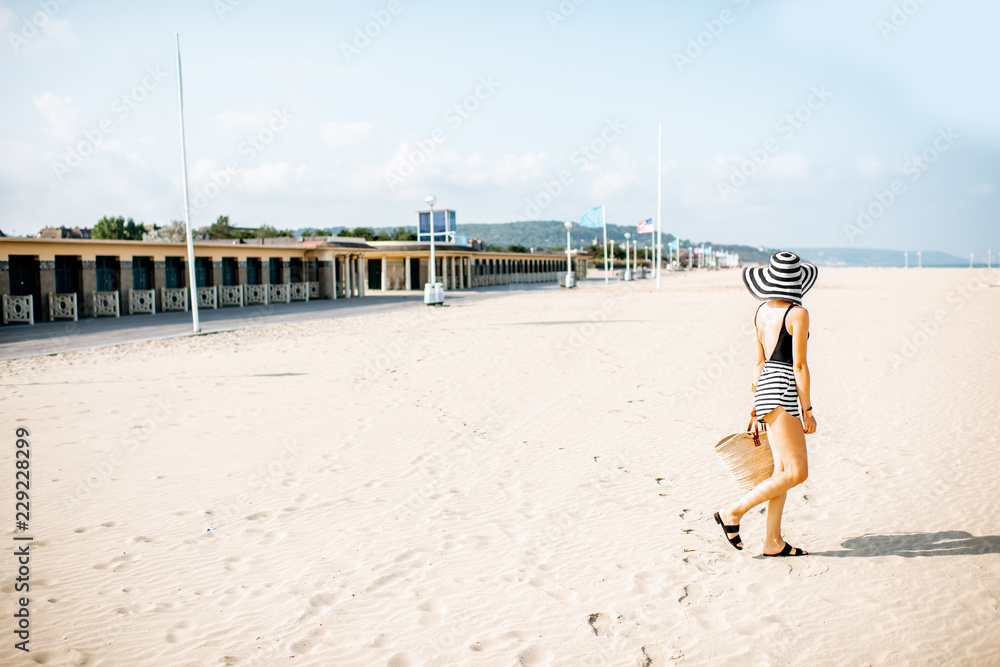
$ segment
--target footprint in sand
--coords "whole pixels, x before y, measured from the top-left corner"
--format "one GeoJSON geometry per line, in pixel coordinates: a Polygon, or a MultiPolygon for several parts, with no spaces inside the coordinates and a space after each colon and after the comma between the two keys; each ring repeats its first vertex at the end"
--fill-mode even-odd
{"type": "Polygon", "coordinates": [[[652,644],[643,645],[641,650],[642,655],[638,663],[644,667],[664,667],[670,661],[675,661],[680,659],[684,656],[683,652],[678,649],[652,644]]]}
{"type": "Polygon", "coordinates": [[[701,572],[708,573],[714,573],[715,571],[710,562],[706,562],[702,556],[695,554],[691,554],[681,559],[686,564],[694,567],[701,572]]]}
{"type": "Polygon", "coordinates": [[[696,603],[701,593],[701,587],[696,584],[683,585],[681,594],[678,598],[677,602],[684,606],[689,606],[696,603]]]}
{"type": "Polygon", "coordinates": [[[249,568],[249,559],[244,556],[234,556],[225,559],[225,569],[230,572],[241,573],[246,572],[249,568]]]}
{"type": "Polygon", "coordinates": [[[441,625],[445,614],[448,608],[441,602],[435,599],[427,599],[418,606],[418,610],[424,612],[419,619],[419,623],[426,627],[435,627],[441,625]]]}
{"type": "Polygon", "coordinates": [[[183,643],[189,640],[192,634],[190,630],[192,623],[191,621],[181,621],[170,628],[165,639],[169,643],[183,643]]]}
{"type": "Polygon", "coordinates": [[[132,554],[124,553],[113,558],[107,563],[100,563],[93,566],[93,569],[100,570],[110,569],[114,572],[123,572],[131,569],[133,562],[140,559],[139,554],[132,554]]]}
{"type": "Polygon", "coordinates": [[[538,645],[532,645],[518,653],[518,664],[527,667],[543,667],[549,665],[554,657],[554,653],[546,647],[538,645]]]}
{"type": "Polygon", "coordinates": [[[42,665],[85,665],[88,661],[87,657],[76,649],[68,648],[64,648],[54,650],[37,652],[33,650],[30,655],[30,658],[34,663],[42,665]]]}
{"type": "Polygon", "coordinates": [[[329,631],[325,628],[316,628],[310,632],[307,637],[298,640],[289,645],[289,650],[294,654],[308,654],[318,645],[322,643],[324,638],[329,631]]]}
{"type": "Polygon", "coordinates": [[[664,574],[659,572],[639,571],[633,577],[633,588],[630,594],[637,595],[658,595],[663,589],[664,574]]]}
{"type": "Polygon", "coordinates": [[[387,662],[387,667],[415,667],[418,663],[413,657],[406,653],[403,652],[394,654],[387,662]]]}
{"type": "Polygon", "coordinates": [[[224,597],[220,600],[219,604],[226,607],[235,605],[243,601],[246,597],[250,587],[245,584],[238,587],[232,587],[223,591],[224,597]]]}
{"type": "Polygon", "coordinates": [[[594,613],[589,616],[588,622],[594,632],[595,636],[611,636],[615,622],[613,617],[604,613],[594,613]]]}

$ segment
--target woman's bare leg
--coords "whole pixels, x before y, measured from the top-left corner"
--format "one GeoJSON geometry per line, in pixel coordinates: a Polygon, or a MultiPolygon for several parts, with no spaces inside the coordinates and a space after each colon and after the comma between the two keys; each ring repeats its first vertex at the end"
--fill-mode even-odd
{"type": "Polygon", "coordinates": [[[806,479],[808,472],[805,437],[800,419],[791,415],[779,406],[766,416],[765,420],[770,427],[769,441],[775,460],[775,467],[773,475],[753,488],[733,507],[720,510],[720,516],[727,525],[737,525],[744,514],[754,507],[766,501],[778,501],[780,496],[780,502],[769,503],[765,552],[771,552],[776,540],[779,552],[784,544],[780,535],[780,524],[786,491],[806,479]]]}
{"type": "Polygon", "coordinates": [[[787,491],[768,501],[766,520],[766,534],[763,547],[764,553],[778,553],[783,549],[785,544],[781,535],[781,522],[783,509],[787,495],[787,491]]]}

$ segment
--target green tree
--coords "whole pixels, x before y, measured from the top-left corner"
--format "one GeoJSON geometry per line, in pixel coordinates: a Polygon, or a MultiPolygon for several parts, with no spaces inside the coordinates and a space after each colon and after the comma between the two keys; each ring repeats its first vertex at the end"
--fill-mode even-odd
{"type": "Polygon", "coordinates": [[[220,215],[216,221],[206,229],[210,239],[228,239],[239,238],[239,233],[230,226],[229,216],[222,216],[220,215]]]}
{"type": "Polygon", "coordinates": [[[300,233],[302,237],[317,237],[330,236],[331,234],[330,229],[309,228],[305,228],[300,233]]]}
{"type": "Polygon", "coordinates": [[[409,228],[405,227],[398,227],[393,229],[390,235],[390,240],[399,241],[417,241],[417,234],[409,228]]]}
{"type": "Polygon", "coordinates": [[[292,237],[292,232],[288,230],[279,230],[272,226],[265,224],[259,227],[255,232],[254,237],[260,238],[292,237]]]}
{"type": "Polygon", "coordinates": [[[338,233],[337,237],[346,237],[367,239],[374,238],[376,235],[373,229],[364,227],[359,227],[352,229],[345,229],[338,233]]]}
{"type": "Polygon", "coordinates": [[[527,253],[528,249],[524,246],[520,244],[513,244],[507,247],[507,251],[517,253],[527,253]]]}
{"type": "Polygon", "coordinates": [[[144,230],[142,224],[136,224],[131,217],[127,221],[122,217],[109,217],[105,216],[95,224],[91,232],[91,237],[95,239],[116,240],[142,240],[144,230]]]}

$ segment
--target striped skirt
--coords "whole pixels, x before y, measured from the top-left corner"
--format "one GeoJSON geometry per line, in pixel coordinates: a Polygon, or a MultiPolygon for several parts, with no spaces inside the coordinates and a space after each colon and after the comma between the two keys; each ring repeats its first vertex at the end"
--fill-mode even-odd
{"type": "Polygon", "coordinates": [[[759,421],[777,407],[783,407],[790,415],[800,417],[796,384],[792,364],[769,360],[765,363],[758,381],[754,401],[755,412],[759,421]]]}

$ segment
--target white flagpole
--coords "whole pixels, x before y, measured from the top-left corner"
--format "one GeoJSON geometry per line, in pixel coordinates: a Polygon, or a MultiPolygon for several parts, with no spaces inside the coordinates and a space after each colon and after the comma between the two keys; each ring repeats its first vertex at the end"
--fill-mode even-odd
{"type": "Polygon", "coordinates": [[[657,191],[657,241],[655,255],[656,269],[657,289],[661,288],[661,275],[662,269],[661,265],[662,225],[661,216],[662,156],[662,121],[658,125],[658,167],[657,172],[658,176],[657,191]]]}
{"type": "Polygon", "coordinates": [[[604,238],[605,269],[605,277],[606,285],[609,281],[608,248],[606,218],[604,204],[601,205],[602,215],[602,222],[604,238]]]}
{"type": "Polygon", "coordinates": [[[181,60],[179,42],[179,33],[175,33],[177,48],[177,73],[182,159],[182,168],[187,247],[188,265],[188,275],[192,310],[193,332],[197,334],[200,330],[196,278],[195,263],[190,215],[188,180],[186,162],[185,134],[184,132],[181,60]]]}

